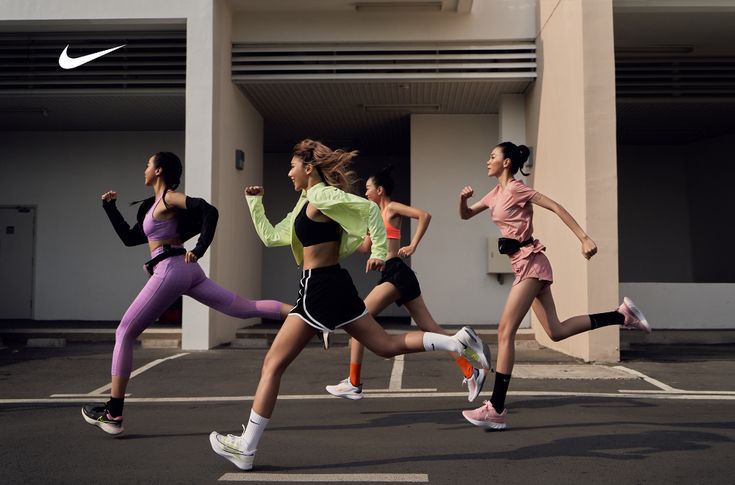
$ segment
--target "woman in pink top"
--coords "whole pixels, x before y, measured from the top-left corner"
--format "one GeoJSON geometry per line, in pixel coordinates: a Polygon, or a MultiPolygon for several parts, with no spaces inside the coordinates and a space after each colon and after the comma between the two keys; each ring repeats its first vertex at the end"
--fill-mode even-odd
{"type": "MultiPolygon", "coordinates": [[[[391,176],[392,166],[389,165],[370,177],[366,183],[366,197],[380,207],[387,237],[388,254],[380,280],[364,301],[368,312],[375,317],[391,304],[404,305],[421,330],[447,335],[431,315],[421,295],[419,283],[414,272],[402,259],[412,255],[429,226],[431,215],[424,210],[402,204],[391,199],[394,183],[391,176]],[[403,217],[418,219],[418,226],[409,245],[401,248],[401,221],[403,217]]],[[[365,347],[355,339],[350,340],[350,372],[348,377],[336,385],[326,386],[326,390],[331,394],[345,399],[356,400],[362,399],[361,367],[365,347]]],[[[463,383],[468,385],[468,399],[471,403],[482,389],[488,370],[475,368],[468,360],[455,352],[449,352],[463,373],[464,378],[463,383]]],[[[370,252],[371,240],[368,235],[358,250],[365,253],[370,252]]]]}
{"type": "Polygon", "coordinates": [[[597,246],[567,211],[558,203],[530,188],[514,177],[528,159],[529,151],[527,146],[504,142],[493,149],[487,162],[488,176],[497,178],[498,185],[480,200],[469,207],[467,202],[474,194],[472,187],[466,186],[460,193],[460,218],[469,219],[489,208],[492,220],[500,230],[502,237],[499,242],[499,252],[509,255],[515,278],[499,323],[498,336],[498,351],[495,383],[491,399],[477,409],[463,412],[464,417],[473,424],[487,428],[502,429],[506,428],[506,416],[505,399],[514,363],[514,337],[524,316],[531,307],[545,331],[553,341],[559,341],[583,332],[610,325],[621,325],[626,328],[636,328],[650,333],[650,327],[642,313],[627,296],[617,310],[604,313],[574,316],[564,321],[558,319],[550,286],[553,280],[551,265],[543,252],[545,248],[538,240],[533,238],[533,203],[553,212],[565,223],[581,242],[581,252],[587,260],[597,253],[597,246]]]}

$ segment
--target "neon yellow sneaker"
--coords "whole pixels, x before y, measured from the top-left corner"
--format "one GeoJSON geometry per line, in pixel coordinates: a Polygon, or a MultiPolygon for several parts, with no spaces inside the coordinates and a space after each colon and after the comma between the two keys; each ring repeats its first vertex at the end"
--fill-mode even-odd
{"type": "Polygon", "coordinates": [[[472,363],[474,367],[486,369],[490,369],[491,354],[488,346],[482,342],[482,341],[472,328],[468,327],[464,327],[452,337],[460,343],[460,353],[472,363]]]}

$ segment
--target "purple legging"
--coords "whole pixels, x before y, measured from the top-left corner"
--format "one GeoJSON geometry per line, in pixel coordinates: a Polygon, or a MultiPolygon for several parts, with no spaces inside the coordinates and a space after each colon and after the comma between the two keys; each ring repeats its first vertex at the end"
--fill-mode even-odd
{"type": "Polygon", "coordinates": [[[116,340],[113,355],[111,372],[113,376],[129,377],[131,372],[133,347],[138,336],[151,324],[181,295],[187,295],[208,306],[228,315],[239,318],[261,317],[276,320],[281,318],[280,311],[282,303],[274,300],[247,300],[221,287],[206,277],[198,263],[185,263],[183,255],[173,257],[160,262],[156,267],[154,273],[128,309],[116,330],[116,340]]]}

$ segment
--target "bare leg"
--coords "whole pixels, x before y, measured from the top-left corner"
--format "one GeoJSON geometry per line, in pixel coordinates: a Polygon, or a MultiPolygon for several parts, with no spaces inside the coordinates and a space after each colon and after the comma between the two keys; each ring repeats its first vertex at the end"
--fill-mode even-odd
{"type": "Polygon", "coordinates": [[[409,332],[398,335],[390,335],[376,322],[372,315],[368,314],[359,319],[343,327],[352,337],[364,345],[372,352],[382,357],[387,358],[402,354],[421,352],[425,351],[423,341],[424,332],[409,332]]]}
{"type": "Polygon", "coordinates": [[[261,375],[253,405],[253,410],[259,415],[266,418],[270,418],[274,409],[279,390],[282,375],[291,363],[315,335],[315,330],[297,316],[289,316],[285,320],[264,360],[261,375]]]}
{"type": "MultiPolygon", "coordinates": [[[[380,313],[392,303],[398,300],[400,295],[395,286],[389,283],[383,283],[376,286],[364,300],[367,309],[370,315],[374,317],[380,313]]],[[[364,356],[364,346],[353,337],[350,341],[350,364],[361,364],[364,356]]]]}
{"type": "Polygon", "coordinates": [[[515,336],[522,320],[530,308],[533,301],[543,287],[544,283],[533,277],[520,282],[512,288],[509,295],[499,323],[498,336],[498,353],[496,369],[499,373],[510,375],[513,369],[515,357],[515,336]]]}
{"type": "Polygon", "coordinates": [[[111,397],[116,398],[121,398],[125,397],[126,388],[130,377],[124,376],[116,376],[111,376],[112,381],[111,393],[111,397]]]}
{"type": "Polygon", "coordinates": [[[282,303],[280,310],[281,319],[284,320],[286,319],[289,313],[293,308],[293,305],[285,304],[287,303],[282,303]]]}
{"type": "MultiPolygon", "coordinates": [[[[444,335],[449,335],[433,318],[428,309],[421,295],[416,298],[404,304],[413,319],[422,330],[424,331],[436,333],[444,335]]],[[[453,352],[448,352],[454,361],[460,357],[459,353],[453,352]]]]}
{"type": "Polygon", "coordinates": [[[552,340],[556,342],[577,334],[591,330],[591,324],[589,315],[581,315],[572,317],[562,322],[559,321],[550,287],[547,287],[537,296],[533,303],[533,310],[541,325],[552,340]]]}

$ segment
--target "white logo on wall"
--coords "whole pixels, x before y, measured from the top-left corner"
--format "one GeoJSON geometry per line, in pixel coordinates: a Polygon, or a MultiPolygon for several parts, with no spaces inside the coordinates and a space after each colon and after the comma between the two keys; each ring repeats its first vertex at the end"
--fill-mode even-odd
{"type": "Polygon", "coordinates": [[[70,58],[67,53],[69,46],[68,44],[61,54],[58,61],[61,68],[69,70],[83,65],[96,59],[112,52],[125,46],[125,44],[120,46],[76,58],[70,58]]]}

